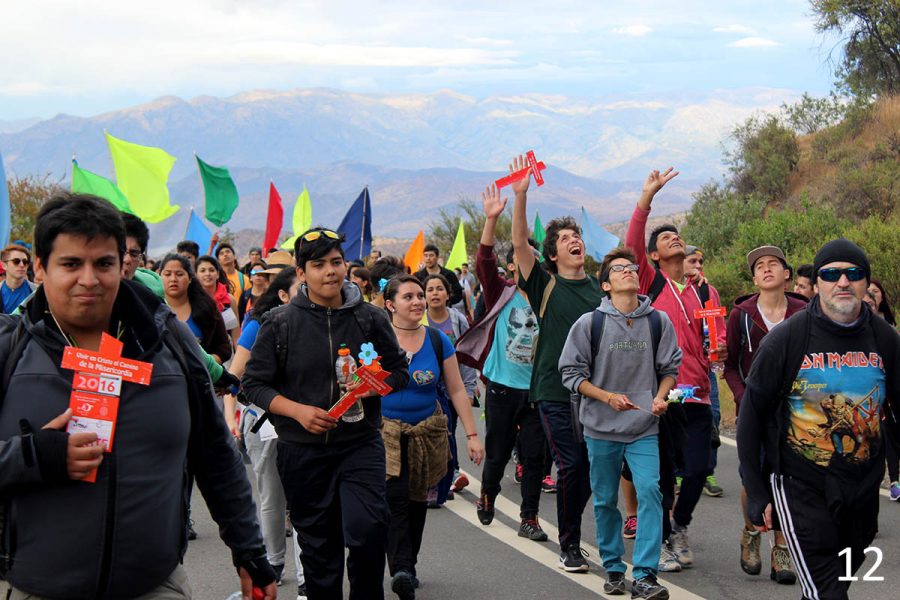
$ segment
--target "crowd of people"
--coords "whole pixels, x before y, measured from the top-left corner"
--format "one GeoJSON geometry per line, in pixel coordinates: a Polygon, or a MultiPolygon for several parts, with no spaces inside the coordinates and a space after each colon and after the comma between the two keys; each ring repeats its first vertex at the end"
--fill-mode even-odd
{"type": "MultiPolygon", "coordinates": [[[[841,550],[849,548],[854,573],[877,530],[878,492],[887,462],[891,500],[899,500],[900,343],[890,302],[861,247],[841,238],[820,247],[813,263],[792,269],[776,239],[747,253],[746,264],[753,288],[731,302],[728,317],[701,314],[724,303],[702,269],[709,257],[668,224],[645,232],[655,196],[679,173],[671,169],[648,175],[622,245],[605,256],[596,274],[585,271],[587,249],[574,218],[552,219],[540,245],[530,238],[526,215],[530,177],[514,182],[511,240],[496,240],[496,226],[508,203],[493,184],[483,192],[484,224],[472,273],[466,264],[455,273],[441,265],[439,248],[428,244],[420,271],[410,273],[401,260],[374,250],[366,261],[347,260],[340,233],[318,226],[297,237],[293,252],[252,248],[242,268],[233,245],[220,242],[205,255],[188,239],[156,262],[149,259],[147,225],[94,196],[65,194],[47,201],[37,218],[32,248],[20,242],[3,249],[2,313],[0,320],[0,527],[0,594],[8,598],[189,598],[190,590],[181,561],[195,533],[190,515],[191,490],[197,485],[233,556],[244,597],[274,598],[283,577],[289,542],[298,577],[297,600],[342,598],[345,564],[352,598],[382,598],[386,565],[391,589],[401,600],[413,600],[429,568],[418,564],[429,508],[440,507],[469,485],[460,457],[483,467],[474,509],[482,526],[491,526],[510,457],[521,495],[518,536],[537,543],[549,540],[539,520],[541,491],[555,492],[560,568],[573,574],[591,571],[582,542],[582,514],[592,500],[605,594],[665,600],[670,594],[657,575],[697,564],[688,533],[701,495],[722,496],[715,474],[720,425],[719,373],[734,396],[741,481],[740,569],[755,576],[763,571],[762,538],[771,532],[770,577],[779,584],[796,584],[803,599],[848,598],[841,550]],[[153,370],[147,381],[77,365],[74,381],[67,347],[153,370]],[[74,511],[82,517],[60,531],[46,516],[74,511]],[[113,383],[100,394],[78,386],[93,375],[113,383]],[[626,581],[625,539],[634,539],[632,582],[626,581]],[[378,373],[390,392],[381,395],[359,370],[378,373]],[[84,415],[76,402],[104,406],[103,417],[84,415]],[[483,403],[485,434],[482,443],[475,409],[483,403]]],[[[510,170],[528,168],[519,156],[510,170]]]]}

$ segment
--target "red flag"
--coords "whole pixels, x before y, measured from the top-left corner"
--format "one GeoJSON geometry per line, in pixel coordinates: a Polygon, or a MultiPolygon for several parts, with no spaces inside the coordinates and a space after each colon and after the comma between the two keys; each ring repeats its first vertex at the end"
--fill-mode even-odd
{"type": "Polygon", "coordinates": [[[264,239],[263,244],[263,257],[267,257],[270,248],[276,248],[283,226],[283,207],[281,198],[273,183],[270,181],[268,209],[264,239]]]}

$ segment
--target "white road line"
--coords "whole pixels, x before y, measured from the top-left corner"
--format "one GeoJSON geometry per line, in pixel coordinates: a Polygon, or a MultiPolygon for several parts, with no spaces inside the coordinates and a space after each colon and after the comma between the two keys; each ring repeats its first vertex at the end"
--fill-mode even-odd
{"type": "MultiPolygon", "coordinates": [[[[720,435],[720,439],[723,444],[731,446],[736,448],[737,444],[736,440],[730,438],[722,435],[720,435]]],[[[882,488],[878,490],[880,494],[890,500],[890,494],[888,490],[882,488]]]]}
{"type": "MultiPolygon", "coordinates": [[[[518,537],[518,531],[495,520],[490,526],[484,526],[478,521],[474,505],[475,496],[467,492],[455,494],[457,499],[465,498],[466,502],[447,502],[444,507],[490,536],[510,546],[517,551],[583,587],[597,595],[603,596],[602,591],[603,578],[597,576],[595,568],[593,575],[584,573],[576,574],[566,572],[558,568],[559,557],[553,547],[518,537]]],[[[519,522],[519,506],[501,495],[495,499],[495,511],[500,512],[515,522],[519,522]]],[[[668,588],[671,600],[706,600],[701,596],[697,595],[666,580],[658,579],[660,583],[668,588]]],[[[551,539],[558,539],[558,529],[550,523],[542,522],[542,527],[551,539]]],[[[466,473],[470,483],[470,489],[479,490],[482,483],[470,473],[466,473]]],[[[582,541],[581,546],[594,556],[600,556],[597,548],[582,541]]],[[[628,569],[626,575],[631,580],[631,565],[626,563],[628,569]]]]}

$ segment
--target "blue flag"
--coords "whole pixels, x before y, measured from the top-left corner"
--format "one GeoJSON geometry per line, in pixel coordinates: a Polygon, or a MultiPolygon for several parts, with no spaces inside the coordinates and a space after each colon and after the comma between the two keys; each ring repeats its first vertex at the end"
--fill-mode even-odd
{"type": "Polygon", "coordinates": [[[185,237],[186,240],[194,241],[199,245],[201,255],[207,254],[212,238],[212,233],[207,227],[196,213],[191,209],[185,237]]]}
{"type": "Polygon", "coordinates": [[[371,204],[368,189],[364,189],[347,212],[337,230],[345,235],[346,239],[343,245],[346,260],[364,260],[370,253],[372,244],[371,223],[371,204]]]}
{"type": "Polygon", "coordinates": [[[586,251],[598,261],[602,261],[605,255],[618,246],[620,242],[618,238],[593,222],[583,206],[582,208],[581,219],[582,237],[586,247],[586,251]]]}
{"type": "Polygon", "coordinates": [[[8,244],[11,230],[11,224],[10,203],[6,177],[3,163],[2,154],[0,154],[0,247],[4,247],[8,244]]]}

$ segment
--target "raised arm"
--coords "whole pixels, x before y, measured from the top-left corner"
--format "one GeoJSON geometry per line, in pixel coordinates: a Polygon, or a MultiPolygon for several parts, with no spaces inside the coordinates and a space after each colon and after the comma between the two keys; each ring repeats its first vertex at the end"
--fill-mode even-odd
{"type": "Polygon", "coordinates": [[[671,167],[662,173],[657,170],[651,171],[644,183],[641,195],[629,223],[625,243],[635,253],[636,261],[640,268],[639,274],[640,288],[640,293],[646,293],[649,289],[655,274],[653,264],[647,256],[645,234],[652,201],[656,193],[670,180],[680,174],[671,167]]]}
{"type": "MultiPolygon", "coordinates": [[[[525,280],[529,279],[532,270],[535,264],[535,259],[528,244],[529,231],[526,210],[527,191],[530,183],[531,174],[518,182],[511,184],[515,197],[513,209],[511,232],[513,246],[519,270],[525,280]]],[[[527,167],[527,162],[523,155],[519,155],[510,165],[510,172],[518,171],[527,167]]]]}
{"type": "Polygon", "coordinates": [[[498,274],[497,267],[497,260],[493,250],[497,222],[507,203],[507,198],[501,199],[500,193],[495,184],[490,184],[482,195],[485,217],[486,217],[478,251],[476,257],[476,274],[482,286],[485,304],[485,312],[489,311],[500,296],[504,286],[504,282],[498,274]]]}

